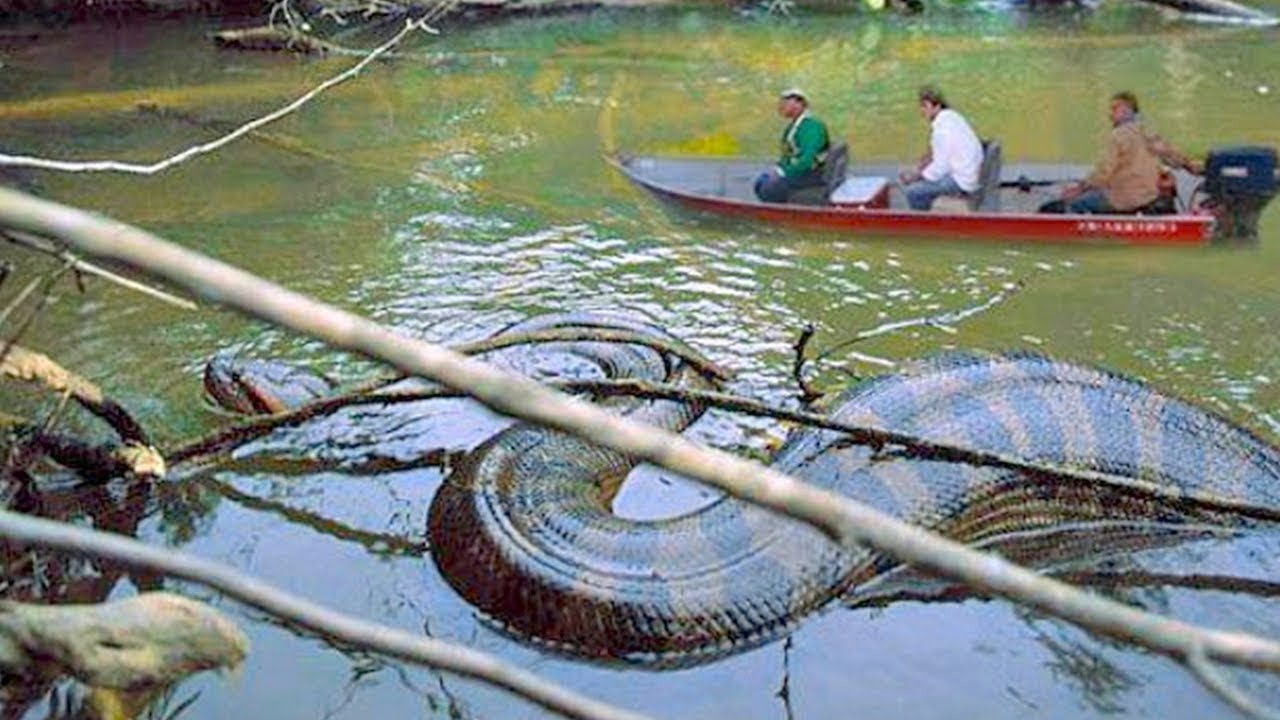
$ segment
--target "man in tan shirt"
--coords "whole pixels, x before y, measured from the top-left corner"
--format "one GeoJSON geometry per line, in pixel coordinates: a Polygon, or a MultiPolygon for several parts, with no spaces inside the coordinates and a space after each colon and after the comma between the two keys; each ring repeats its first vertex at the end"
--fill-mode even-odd
{"type": "Polygon", "coordinates": [[[1161,162],[1193,172],[1201,172],[1199,164],[1187,158],[1154,133],[1147,130],[1139,117],[1136,97],[1131,92],[1118,92],[1111,98],[1109,115],[1113,126],[1107,147],[1101,159],[1087,178],[1067,186],[1058,202],[1048,204],[1041,209],[1048,212],[1093,213],[1129,212],[1143,207],[1158,199],[1161,162]]]}

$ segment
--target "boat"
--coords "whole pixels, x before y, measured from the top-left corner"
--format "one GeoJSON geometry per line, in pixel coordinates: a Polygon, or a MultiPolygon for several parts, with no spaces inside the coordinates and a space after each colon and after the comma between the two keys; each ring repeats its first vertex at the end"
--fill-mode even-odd
{"type": "MultiPolygon", "coordinates": [[[[859,236],[892,236],[1084,243],[1104,242],[1141,245],[1203,245],[1226,235],[1244,237],[1250,229],[1256,235],[1257,206],[1251,227],[1223,227],[1220,205],[1204,193],[1205,179],[1179,171],[1174,172],[1163,214],[1051,214],[1036,212],[1041,204],[1058,196],[1067,183],[1088,175],[1088,165],[1000,162],[998,144],[989,145],[978,192],[966,198],[943,198],[927,211],[910,210],[895,177],[907,164],[835,164],[840,171],[812,196],[784,204],[761,202],[753,192],[754,179],[773,161],[738,157],[611,156],[610,162],[636,184],[676,206],[717,215],[808,229],[824,230],[859,236]]],[[[1224,182],[1232,182],[1239,168],[1225,161],[1225,154],[1215,167],[1225,167],[1224,182]]],[[[1262,168],[1268,183],[1273,182],[1274,165],[1262,168]]]]}

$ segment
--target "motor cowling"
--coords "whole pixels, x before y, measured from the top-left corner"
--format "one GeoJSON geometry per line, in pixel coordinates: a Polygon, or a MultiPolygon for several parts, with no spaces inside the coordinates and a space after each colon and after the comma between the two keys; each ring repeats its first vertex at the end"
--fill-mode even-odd
{"type": "Polygon", "coordinates": [[[1205,205],[1212,210],[1217,219],[1215,240],[1252,240],[1257,238],[1259,218],[1263,210],[1280,189],[1280,179],[1277,175],[1277,152],[1274,148],[1259,146],[1239,146],[1214,149],[1205,160],[1205,178],[1202,189],[1208,199],[1205,205]]]}

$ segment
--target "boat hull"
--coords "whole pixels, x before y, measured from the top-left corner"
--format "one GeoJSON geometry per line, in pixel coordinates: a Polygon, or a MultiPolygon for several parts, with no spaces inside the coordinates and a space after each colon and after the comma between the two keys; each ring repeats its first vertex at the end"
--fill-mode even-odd
{"type": "MultiPolygon", "coordinates": [[[[1190,213],[1154,216],[1049,214],[1022,211],[942,212],[827,205],[820,206],[766,203],[743,198],[742,179],[768,165],[742,159],[690,159],[641,157],[618,160],[614,165],[631,180],[663,200],[684,208],[723,216],[800,228],[870,236],[885,235],[972,240],[977,239],[1130,244],[1141,245],[1199,245],[1211,241],[1214,220],[1211,215],[1190,213]]],[[[1041,173],[1058,174],[1063,183],[1080,168],[1043,165],[1041,173]]],[[[883,172],[887,166],[866,166],[850,169],[861,172],[883,172]]],[[[1030,166],[1015,166],[1015,178],[1005,177],[1007,183],[1014,183],[1030,166]]]]}

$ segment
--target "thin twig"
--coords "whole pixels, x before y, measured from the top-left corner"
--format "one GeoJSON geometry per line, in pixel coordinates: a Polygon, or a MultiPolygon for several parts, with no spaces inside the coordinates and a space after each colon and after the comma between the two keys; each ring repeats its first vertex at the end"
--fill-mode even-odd
{"type": "Polygon", "coordinates": [[[815,333],[815,326],[811,323],[806,323],[793,346],[794,356],[792,371],[800,391],[800,401],[803,405],[807,406],[823,396],[823,392],[813,389],[804,376],[805,354],[806,348],[815,333]]]}
{"type": "MultiPolygon", "coordinates": [[[[1214,630],[1149,613],[1091,594],[897,519],[844,496],[814,487],[752,461],[699,446],[684,437],[620,417],[590,403],[568,397],[531,380],[425,342],[397,334],[372,321],[315,300],[122,223],[0,187],[0,224],[63,240],[92,256],[122,261],[255,317],[323,340],[339,348],[382,359],[405,373],[427,377],[469,394],[493,410],[562,431],[716,487],[790,517],[808,522],[835,540],[849,546],[871,546],[900,561],[1070,621],[1100,634],[1126,640],[1180,660],[1198,644],[1209,658],[1280,673],[1280,643],[1251,634],[1214,630]]],[[[485,676],[473,666],[468,669],[477,677],[485,676]]]]}
{"type": "MultiPolygon", "coordinates": [[[[64,263],[61,267],[33,283],[42,284],[41,295],[34,308],[30,310],[25,318],[19,322],[17,327],[0,345],[0,361],[7,360],[11,351],[33,323],[48,302],[55,284],[62,276],[72,269],[71,263],[64,263]]],[[[2,325],[9,315],[11,309],[15,309],[28,294],[24,291],[0,316],[0,325],[2,325]]]]}
{"type": "MultiPolygon", "coordinates": [[[[68,387],[59,393],[58,402],[41,424],[39,433],[45,433],[51,432],[53,427],[58,421],[72,396],[71,390],[68,387]]],[[[6,358],[0,363],[7,362],[10,358],[6,358]]]]}
{"type": "Polygon", "coordinates": [[[801,423],[813,427],[847,433],[849,444],[864,445],[882,453],[889,447],[899,448],[895,454],[905,457],[954,462],[1030,473],[1053,479],[1105,485],[1165,500],[1196,503],[1207,508],[1280,523],[1280,510],[1219,496],[1190,492],[1127,476],[1027,459],[1023,457],[931,440],[914,435],[836,419],[824,414],[773,407],[753,399],[719,392],[698,390],[632,379],[614,380],[576,380],[550,384],[565,392],[604,395],[625,395],[650,399],[684,400],[742,413],[801,423]]]}
{"type": "Polygon", "coordinates": [[[773,694],[782,701],[786,720],[794,720],[794,714],[791,701],[791,677],[790,656],[793,643],[793,636],[789,635],[785,638],[782,648],[782,667],[783,675],[780,688],[773,694]]]}
{"type": "Polygon", "coordinates": [[[190,159],[216,150],[255,130],[289,114],[330,88],[354,77],[379,56],[388,51],[412,32],[420,29],[433,34],[439,34],[436,29],[428,25],[426,20],[416,21],[409,20],[398,33],[349,69],[325,81],[289,104],[273,112],[244,124],[221,138],[189,148],[168,158],[146,165],[109,160],[93,161],[74,161],[52,160],[28,156],[16,156],[0,154],[0,165],[37,168],[70,172],[117,172],[150,175],[166,170],[190,159]]]}
{"type": "Polygon", "coordinates": [[[1280,713],[1274,709],[1259,703],[1233,684],[1224,672],[1213,664],[1202,647],[1194,644],[1185,657],[1185,664],[1204,686],[1208,688],[1228,704],[1245,715],[1260,720],[1280,720],[1280,713]]]}
{"type": "MultiPolygon", "coordinates": [[[[3,326],[11,315],[38,289],[42,281],[42,278],[35,278],[27,283],[27,284],[0,313],[0,326],[3,326]]],[[[1,353],[0,357],[4,357],[1,353]]]]}
{"type": "Polygon", "coordinates": [[[544,707],[570,717],[597,720],[640,720],[643,716],[579,695],[487,654],[469,648],[352,617],[285,592],[224,565],[167,548],[152,547],[131,538],[0,510],[0,534],[18,541],[155,570],[213,588],[248,605],[333,640],[365,648],[406,661],[433,666],[493,683],[544,707]]]}
{"type": "Polygon", "coordinates": [[[164,456],[173,464],[182,463],[228,451],[243,444],[266,435],[280,428],[295,426],[311,419],[324,416],[345,407],[368,404],[391,404],[443,397],[458,397],[457,392],[428,390],[409,393],[395,393],[391,392],[372,394],[364,392],[327,398],[310,403],[300,408],[272,415],[255,416],[241,423],[216,431],[211,435],[181,444],[164,452],[164,456]]]}
{"type": "Polygon", "coordinates": [[[197,305],[191,301],[148,286],[82,260],[43,238],[21,232],[7,231],[2,235],[18,246],[58,258],[66,262],[70,262],[75,270],[90,273],[120,286],[142,293],[156,299],[187,310],[197,310],[197,305]]]}
{"type": "MultiPolygon", "coordinates": [[[[963,320],[985,311],[998,304],[1025,286],[1025,281],[1020,280],[1005,286],[991,297],[977,305],[932,316],[920,317],[890,322],[856,333],[853,337],[832,346],[815,356],[814,362],[824,360],[833,353],[867,339],[913,327],[928,326],[948,331],[955,332],[950,326],[963,320]]],[[[871,355],[871,360],[882,360],[871,355]]]]}

